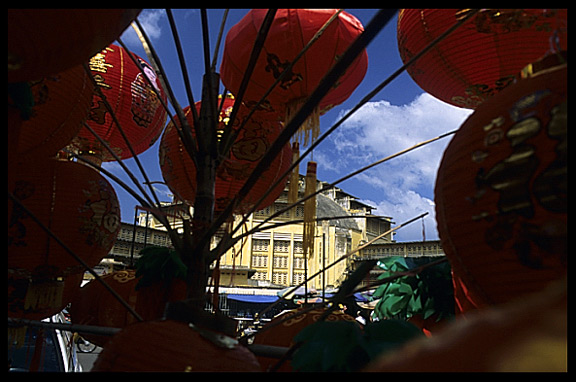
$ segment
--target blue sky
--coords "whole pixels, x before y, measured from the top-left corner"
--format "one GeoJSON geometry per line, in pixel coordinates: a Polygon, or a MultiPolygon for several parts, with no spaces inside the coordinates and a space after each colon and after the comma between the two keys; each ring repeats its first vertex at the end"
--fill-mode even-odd
{"type": "MultiPolygon", "coordinates": [[[[313,159],[318,162],[318,179],[330,182],[370,163],[427,139],[458,128],[471,111],[450,106],[428,95],[414,83],[408,74],[404,73],[385,88],[313,151],[313,159]]],[[[433,192],[436,173],[442,154],[450,138],[442,140],[376,167],[341,184],[342,189],[376,208],[374,213],[391,216],[397,224],[427,211],[431,214],[425,218],[426,239],[438,239],[434,217],[433,192]]],[[[348,100],[321,117],[321,130],[325,131],[370,91],[402,65],[397,47],[396,32],[396,16],[367,48],[369,64],[365,78],[348,100]]],[[[164,10],[144,10],[138,18],[149,35],[167,73],[168,79],[182,107],[187,106],[187,99],[169,24],[164,10]]],[[[195,9],[173,10],[184,52],[195,99],[200,100],[202,75],[204,71],[200,11],[195,9]]],[[[151,180],[162,181],[158,158],[158,142],[139,157],[151,180]]],[[[132,222],[136,201],[119,187],[115,187],[122,205],[122,221],[132,222]]],[[[422,227],[419,222],[397,231],[396,241],[422,240],[422,227]]],[[[223,11],[211,8],[208,12],[211,44],[213,53],[223,11]]],[[[142,56],[146,56],[134,32],[129,28],[121,37],[132,51],[142,56]]],[[[345,9],[366,25],[377,10],[368,9],[345,9]]],[[[226,24],[225,33],[247,13],[248,9],[231,9],[226,24]]],[[[111,162],[104,166],[128,181],[118,164],[111,162]]],[[[170,201],[169,190],[164,186],[156,185],[161,200],[170,201]]],[[[130,168],[136,168],[130,158],[126,163],[130,168]]],[[[221,64],[222,45],[217,66],[221,64]]]]}

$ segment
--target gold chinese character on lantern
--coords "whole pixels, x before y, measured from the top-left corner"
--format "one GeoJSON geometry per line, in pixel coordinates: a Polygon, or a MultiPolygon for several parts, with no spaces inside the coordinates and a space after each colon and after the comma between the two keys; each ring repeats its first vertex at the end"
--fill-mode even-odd
{"type": "Polygon", "coordinates": [[[111,50],[110,48],[106,48],[101,52],[98,53],[91,58],[89,62],[89,66],[92,71],[100,72],[102,73],[106,73],[108,69],[109,68],[114,66],[111,64],[106,63],[106,54],[108,50],[112,51],[111,50]]]}

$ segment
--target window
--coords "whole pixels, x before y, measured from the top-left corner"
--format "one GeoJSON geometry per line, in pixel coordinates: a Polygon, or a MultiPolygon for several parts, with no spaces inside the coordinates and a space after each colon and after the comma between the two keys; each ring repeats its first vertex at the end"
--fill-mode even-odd
{"type": "Polygon", "coordinates": [[[272,283],[277,284],[287,285],[288,281],[288,274],[285,272],[274,272],[272,278],[272,283]]]}
{"type": "Polygon", "coordinates": [[[255,267],[267,267],[267,263],[268,257],[267,255],[253,255],[252,258],[252,266],[255,267]]]}
{"type": "Polygon", "coordinates": [[[304,208],[302,204],[302,206],[298,205],[297,207],[296,205],[296,218],[303,218],[304,216],[304,208]]]}
{"type": "Polygon", "coordinates": [[[252,242],[252,250],[254,251],[267,252],[269,247],[269,240],[265,239],[253,239],[252,242]]]}
{"type": "MultiPolygon", "coordinates": [[[[274,204],[274,213],[276,213],[283,209],[287,207],[287,204],[274,204]]],[[[290,218],[290,210],[286,210],[288,211],[285,211],[279,215],[278,214],[278,218],[290,218]]]]}
{"type": "Polygon", "coordinates": [[[292,284],[297,285],[295,284],[300,284],[305,281],[304,273],[295,272],[294,271],[293,276],[292,284]]]}
{"type": "Polygon", "coordinates": [[[256,280],[260,280],[264,281],[267,280],[267,272],[256,272],[252,277],[251,279],[256,280]]]}
{"type": "Polygon", "coordinates": [[[294,241],[294,253],[303,253],[303,248],[302,241],[294,241]]]}
{"type": "Polygon", "coordinates": [[[287,253],[289,252],[290,242],[291,241],[285,240],[274,240],[274,252],[280,252],[287,253]]]}
{"type": "Polygon", "coordinates": [[[294,268],[297,269],[304,269],[305,267],[305,259],[302,257],[294,257],[294,268]]]}
{"type": "Polygon", "coordinates": [[[266,216],[270,216],[271,214],[271,206],[269,206],[255,212],[255,216],[259,216],[261,217],[266,216]]]}
{"type": "Polygon", "coordinates": [[[288,256],[274,256],[273,259],[273,264],[274,268],[288,268],[288,256]]]}

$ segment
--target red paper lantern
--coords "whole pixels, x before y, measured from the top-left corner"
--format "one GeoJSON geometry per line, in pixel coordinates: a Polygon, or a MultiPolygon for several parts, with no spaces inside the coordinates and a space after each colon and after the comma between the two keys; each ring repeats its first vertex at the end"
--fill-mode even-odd
{"type": "MultiPolygon", "coordinates": [[[[127,51],[117,45],[110,45],[91,58],[89,64],[92,74],[100,90],[113,109],[114,113],[136,154],[142,153],[155,143],[161,133],[166,120],[166,112],[156,92],[157,90],[165,102],[166,97],[155,72],[149,64],[137,55],[134,56],[154,85],[154,90],[146,80],[139,68],[130,58],[127,51]]],[[[90,115],[87,123],[115,152],[122,159],[132,157],[127,144],[98,92],[93,97],[90,115]]],[[[82,129],[73,142],[74,146],[82,152],[93,152],[104,161],[116,160],[87,129],[82,129]]]]}
{"type": "Polygon", "coordinates": [[[207,332],[210,339],[218,334],[201,329],[202,333],[191,327],[186,323],[169,320],[142,322],[128,326],[114,336],[103,349],[93,367],[91,371],[122,372],[256,372],[261,371],[260,365],[253,354],[246,348],[238,344],[231,344],[229,348],[219,346],[207,339],[207,332]]]}
{"type": "MultiPolygon", "coordinates": [[[[328,71],[349,46],[363,31],[363,26],[355,17],[345,12],[341,12],[336,20],[327,28],[319,39],[302,57],[274,90],[268,96],[264,107],[287,115],[286,122],[291,114],[298,110],[301,103],[311,94],[328,71]]],[[[333,9],[278,9],[244,96],[244,100],[248,106],[255,104],[278,78],[288,64],[292,62],[315,34],[337,10],[333,9]]],[[[239,22],[230,29],[226,38],[222,62],[220,70],[223,84],[233,93],[237,93],[244,75],[257,34],[267,12],[265,9],[253,9],[239,22]]],[[[316,121],[319,115],[346,100],[363,79],[367,69],[367,55],[365,50],[352,64],[327,95],[321,100],[315,116],[316,121]]]]}
{"type": "MultiPolygon", "coordinates": [[[[227,158],[223,160],[217,170],[215,190],[215,211],[222,211],[242,187],[269,147],[279,134],[282,127],[272,113],[256,112],[240,131],[227,158]]],[[[162,137],[159,153],[161,169],[165,182],[176,195],[192,205],[195,199],[196,191],[196,172],[195,165],[185,149],[173,124],[169,123],[162,137]]],[[[282,151],[263,174],[235,212],[246,212],[269,190],[271,185],[279,179],[291,164],[292,156],[291,146],[287,144],[282,151]]],[[[259,210],[271,204],[279,197],[283,190],[286,182],[286,177],[278,184],[258,206],[259,210]]],[[[220,127],[224,128],[234,104],[234,100],[226,98],[220,116],[220,127]]],[[[242,106],[234,124],[239,125],[247,114],[247,108],[242,106]]],[[[188,106],[184,111],[189,123],[193,127],[193,120],[191,111],[188,106]]],[[[199,112],[201,102],[197,102],[196,107],[199,112]]]]}
{"type": "Polygon", "coordinates": [[[39,298],[42,302],[32,301],[33,296],[28,293],[31,289],[35,288],[34,282],[27,278],[18,277],[9,273],[7,279],[8,288],[7,295],[7,308],[9,317],[14,318],[36,320],[40,320],[54,315],[61,311],[74,299],[80,289],[83,274],[75,274],[58,281],[60,287],[48,292],[48,288],[43,288],[48,294],[54,291],[59,294],[58,298],[39,298]]]}
{"type": "Polygon", "coordinates": [[[455,273],[480,303],[494,304],[508,301],[527,293],[537,291],[566,272],[567,212],[567,179],[566,174],[567,152],[567,66],[564,64],[536,72],[528,78],[520,80],[480,105],[461,127],[447,147],[438,172],[435,190],[436,212],[441,243],[455,273]]]}
{"type": "MultiPolygon", "coordinates": [[[[111,185],[96,171],[79,163],[52,159],[42,159],[14,164],[10,171],[14,173],[9,179],[8,190],[32,213],[90,267],[96,266],[112,247],[120,227],[120,211],[117,197],[111,185]]],[[[18,276],[47,277],[57,277],[84,272],[84,268],[52,238],[16,203],[8,198],[8,268],[11,273],[18,276]]]]}
{"type": "Polygon", "coordinates": [[[140,9],[8,9],[8,82],[17,82],[35,80],[61,72],[67,69],[81,64],[116,39],[140,13],[140,9]]]}
{"type": "MultiPolygon", "coordinates": [[[[186,285],[184,281],[179,279],[174,279],[167,285],[161,282],[135,290],[140,279],[135,277],[135,270],[121,270],[102,276],[102,280],[118,293],[145,321],[153,320],[162,318],[166,303],[186,299],[186,285]]],[[[122,328],[137,321],[135,317],[99,282],[95,280],[81,288],[71,306],[70,311],[73,323],[78,324],[122,328]]],[[[104,346],[111,337],[86,334],[85,338],[100,346],[104,346]]]]}
{"type": "MultiPolygon", "coordinates": [[[[254,336],[254,344],[285,347],[290,347],[294,345],[293,338],[306,327],[313,324],[318,321],[325,312],[324,309],[318,308],[299,315],[299,310],[295,310],[283,313],[277,316],[268,323],[271,327],[254,336]]],[[[324,321],[345,321],[356,322],[353,317],[339,310],[335,310],[326,317],[324,321]]],[[[268,370],[278,362],[278,359],[261,356],[258,359],[264,370],[268,370]]],[[[277,371],[292,371],[291,362],[284,362],[277,371]]]]}
{"type": "MultiPolygon", "coordinates": [[[[543,56],[551,48],[551,39],[556,35],[559,39],[559,49],[567,50],[567,9],[486,9],[481,11],[439,43],[407,69],[412,78],[422,89],[443,101],[458,106],[474,109],[486,99],[494,95],[513,82],[516,75],[523,67],[543,56]]],[[[406,62],[470,11],[466,9],[403,9],[398,16],[398,45],[402,60],[406,62]]]]}
{"type": "Polygon", "coordinates": [[[9,98],[9,108],[19,111],[13,122],[9,120],[9,129],[19,129],[17,149],[9,159],[12,160],[21,157],[29,158],[33,156],[46,157],[53,156],[76,136],[88,116],[93,94],[93,86],[88,75],[82,66],[76,66],[61,73],[46,77],[40,80],[28,82],[29,87],[34,106],[29,117],[22,118],[22,112],[18,109],[14,100],[9,98]]]}

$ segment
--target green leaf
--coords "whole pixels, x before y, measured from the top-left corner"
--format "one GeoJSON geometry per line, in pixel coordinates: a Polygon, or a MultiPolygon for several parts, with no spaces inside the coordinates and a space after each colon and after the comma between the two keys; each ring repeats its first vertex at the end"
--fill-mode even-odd
{"type": "Polygon", "coordinates": [[[422,307],[421,298],[419,295],[413,294],[408,303],[409,311],[412,313],[417,313],[421,312],[422,307]]]}
{"type": "Polygon", "coordinates": [[[187,268],[176,251],[163,247],[146,247],[140,251],[141,256],[136,263],[136,276],[141,278],[136,286],[136,291],[140,288],[152,285],[159,282],[169,283],[175,278],[186,279],[187,268]]]}

